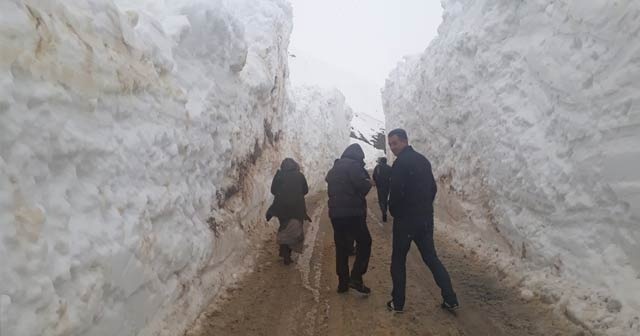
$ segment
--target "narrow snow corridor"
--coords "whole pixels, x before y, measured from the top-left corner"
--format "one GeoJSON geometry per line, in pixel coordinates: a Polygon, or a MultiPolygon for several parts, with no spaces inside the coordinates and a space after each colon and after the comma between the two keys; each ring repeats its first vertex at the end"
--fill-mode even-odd
{"type": "Polygon", "coordinates": [[[0,336],[404,335],[640,335],[640,0],[402,0],[330,0],[313,2],[305,0],[0,0],[0,336]],[[326,175],[349,144],[358,143],[365,153],[364,165],[370,174],[381,156],[394,161],[385,136],[394,128],[407,129],[410,144],[429,159],[438,187],[435,208],[436,247],[460,295],[461,309],[456,316],[438,308],[441,294],[414,248],[408,260],[406,314],[391,314],[385,307],[391,291],[390,263],[393,219],[382,223],[375,188],[368,194],[367,223],[373,237],[373,253],[365,280],[374,292],[368,298],[337,294],[334,236],[328,215],[326,175]],[[273,198],[269,185],[284,158],[294,158],[308,182],[306,246],[289,267],[282,264],[275,241],[278,220],[264,221],[273,198]]]}

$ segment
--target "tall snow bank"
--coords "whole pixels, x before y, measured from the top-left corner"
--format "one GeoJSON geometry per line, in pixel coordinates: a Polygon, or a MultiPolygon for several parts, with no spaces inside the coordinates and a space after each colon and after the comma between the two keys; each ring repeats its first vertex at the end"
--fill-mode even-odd
{"type": "MultiPolygon", "coordinates": [[[[266,231],[262,217],[270,199],[269,184],[286,148],[284,118],[290,118],[286,90],[288,41],[291,29],[291,9],[285,1],[233,0],[128,1],[122,0],[36,1],[1,1],[0,6],[0,222],[0,335],[178,335],[214,296],[252,265],[253,239],[266,231]]],[[[317,144],[347,143],[349,122],[340,114],[344,135],[336,130],[317,144]]],[[[304,147],[311,167],[317,157],[310,147],[304,147]]],[[[319,129],[314,129],[313,140],[318,140],[319,129]]]]}
{"type": "Polygon", "coordinates": [[[291,157],[301,164],[304,173],[307,178],[310,189],[316,191],[326,188],[325,175],[333,165],[334,160],[338,158],[349,144],[349,125],[353,116],[351,109],[345,104],[345,98],[339,90],[327,90],[314,86],[301,86],[293,88],[290,92],[290,100],[289,111],[284,119],[284,139],[286,144],[283,148],[282,153],[284,157],[291,157]]]}
{"type": "Polygon", "coordinates": [[[480,246],[489,256],[500,241],[507,241],[507,250],[514,258],[509,261],[493,255],[504,267],[524,266],[529,272],[522,283],[551,298],[569,316],[596,332],[614,335],[640,334],[640,137],[640,38],[640,2],[631,0],[615,1],[571,1],[445,0],[444,22],[438,31],[440,35],[421,56],[405,59],[389,77],[383,96],[388,129],[401,126],[407,129],[414,145],[432,159],[435,172],[469,202],[474,227],[463,233],[463,225],[451,227],[468,246],[480,246]]]}

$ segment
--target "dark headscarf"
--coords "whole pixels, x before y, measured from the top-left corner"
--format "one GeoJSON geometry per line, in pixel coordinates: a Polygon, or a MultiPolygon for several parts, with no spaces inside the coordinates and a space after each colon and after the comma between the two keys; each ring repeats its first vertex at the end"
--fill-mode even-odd
{"type": "Polygon", "coordinates": [[[286,171],[298,171],[300,170],[300,166],[299,165],[294,159],[290,158],[285,158],[282,162],[280,168],[281,170],[286,171]]]}

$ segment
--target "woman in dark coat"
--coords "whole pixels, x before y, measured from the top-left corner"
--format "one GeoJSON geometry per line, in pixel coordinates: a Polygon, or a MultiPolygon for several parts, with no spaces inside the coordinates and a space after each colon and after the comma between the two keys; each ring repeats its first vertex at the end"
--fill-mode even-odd
{"type": "Polygon", "coordinates": [[[308,218],[306,211],[305,196],[308,192],[308,185],[306,179],[300,170],[299,164],[289,157],[282,161],[280,168],[273,178],[271,188],[271,192],[275,197],[267,215],[268,220],[272,216],[278,217],[280,225],[278,231],[278,242],[280,245],[280,256],[284,258],[284,263],[287,265],[291,263],[291,251],[301,252],[303,240],[302,222],[308,218]]]}

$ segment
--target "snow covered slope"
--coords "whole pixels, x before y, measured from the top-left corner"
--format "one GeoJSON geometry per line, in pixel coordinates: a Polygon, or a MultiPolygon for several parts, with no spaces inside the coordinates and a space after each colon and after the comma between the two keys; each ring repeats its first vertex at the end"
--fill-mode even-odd
{"type": "MultiPolygon", "coordinates": [[[[290,109],[286,90],[288,38],[291,30],[291,9],[283,0],[227,0],[131,1],[121,0],[29,1],[0,1],[0,221],[0,335],[179,335],[219,290],[233,281],[252,264],[253,242],[270,228],[264,225],[263,213],[271,200],[269,184],[287,145],[286,119],[298,110],[290,109]]],[[[314,144],[320,148],[348,143],[348,126],[342,109],[335,122],[344,122],[343,130],[314,144]]],[[[324,176],[324,168],[310,164],[305,172],[312,181],[324,176]]]]}
{"type": "Polygon", "coordinates": [[[383,150],[386,148],[384,122],[364,113],[355,113],[351,125],[351,138],[357,139],[371,147],[375,150],[383,150]]]}
{"type": "Polygon", "coordinates": [[[510,261],[494,256],[507,269],[517,257],[516,265],[535,271],[521,280],[523,284],[548,297],[571,316],[596,332],[617,335],[640,334],[640,60],[640,2],[631,0],[615,1],[574,1],[444,0],[445,12],[439,36],[421,56],[406,58],[390,76],[383,94],[387,128],[406,127],[415,146],[431,158],[436,173],[467,199],[475,226],[464,232],[462,227],[451,227],[468,246],[480,246],[488,257],[500,241],[506,240],[510,261]]]}

